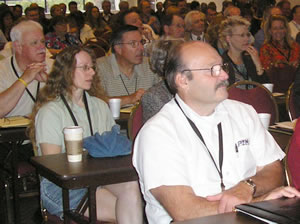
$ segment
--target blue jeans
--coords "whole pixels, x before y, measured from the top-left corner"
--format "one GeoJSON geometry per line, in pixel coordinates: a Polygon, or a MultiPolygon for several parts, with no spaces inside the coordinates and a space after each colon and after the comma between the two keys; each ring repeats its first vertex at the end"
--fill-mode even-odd
{"type": "MultiPolygon", "coordinates": [[[[45,178],[43,178],[40,185],[41,197],[42,203],[44,208],[51,214],[58,216],[62,219],[63,217],[62,193],[62,189],[56,185],[45,178]]],[[[76,209],[80,201],[83,197],[87,191],[86,187],[81,189],[71,190],[69,190],[70,209],[72,210],[76,209]]]]}

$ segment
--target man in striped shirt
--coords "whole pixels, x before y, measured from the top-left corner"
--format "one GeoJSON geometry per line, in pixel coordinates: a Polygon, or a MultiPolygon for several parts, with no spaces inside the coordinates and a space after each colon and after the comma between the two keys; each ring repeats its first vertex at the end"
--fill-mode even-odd
{"type": "Polygon", "coordinates": [[[133,104],[140,100],[145,91],[161,80],[156,74],[151,71],[148,58],[143,56],[144,50],[144,41],[137,27],[129,25],[125,25],[116,31],[112,36],[111,42],[112,48],[112,54],[98,59],[97,62],[97,67],[103,87],[109,97],[116,98],[121,98],[121,105],[133,104]]]}

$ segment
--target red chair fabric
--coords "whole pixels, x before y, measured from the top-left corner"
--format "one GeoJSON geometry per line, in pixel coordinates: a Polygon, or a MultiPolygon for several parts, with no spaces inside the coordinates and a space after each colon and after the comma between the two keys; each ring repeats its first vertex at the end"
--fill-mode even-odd
{"type": "Polygon", "coordinates": [[[291,185],[299,190],[300,190],[300,171],[299,173],[300,165],[300,121],[298,120],[292,137],[291,140],[288,150],[286,153],[287,155],[287,168],[290,179],[291,185]]]}
{"type": "Polygon", "coordinates": [[[296,68],[292,66],[286,65],[286,66],[282,68],[278,67],[273,67],[267,71],[266,71],[268,76],[269,76],[271,83],[275,84],[274,85],[273,92],[287,93],[285,92],[287,92],[290,85],[295,81],[296,69],[296,68]]]}
{"type": "Polygon", "coordinates": [[[242,81],[234,84],[228,88],[229,97],[228,98],[230,99],[239,101],[253,106],[257,113],[267,113],[271,114],[270,126],[271,125],[278,121],[278,110],[277,105],[272,95],[265,87],[258,83],[249,81],[242,81]],[[251,89],[242,89],[237,87],[243,85],[250,85],[257,86],[251,89]]]}

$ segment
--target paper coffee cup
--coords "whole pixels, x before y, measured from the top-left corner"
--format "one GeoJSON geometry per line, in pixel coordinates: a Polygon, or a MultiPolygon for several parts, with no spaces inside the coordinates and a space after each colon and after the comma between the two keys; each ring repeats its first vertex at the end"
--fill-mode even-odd
{"type": "Polygon", "coordinates": [[[63,130],[64,136],[65,146],[68,159],[69,162],[78,162],[82,161],[83,145],[83,128],[79,126],[68,126],[70,127],[65,127],[63,130]]]}
{"type": "Polygon", "coordinates": [[[265,128],[266,129],[270,128],[269,127],[271,116],[271,114],[265,113],[259,113],[258,115],[260,119],[261,122],[265,128]]]}
{"type": "Polygon", "coordinates": [[[273,91],[274,84],[270,83],[266,83],[262,85],[265,87],[272,93],[273,91]]]}
{"type": "Polygon", "coordinates": [[[112,115],[114,119],[118,119],[120,117],[120,113],[121,99],[115,98],[111,99],[110,98],[109,103],[110,109],[112,113],[112,115]]]}

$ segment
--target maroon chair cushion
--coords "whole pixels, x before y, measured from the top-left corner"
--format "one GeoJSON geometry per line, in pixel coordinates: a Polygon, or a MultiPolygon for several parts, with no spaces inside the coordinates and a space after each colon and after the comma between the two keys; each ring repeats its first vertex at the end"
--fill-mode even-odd
{"type": "Polygon", "coordinates": [[[136,139],[135,138],[143,124],[142,120],[143,114],[141,103],[136,110],[134,116],[133,115],[132,128],[132,139],[136,139]]]}
{"type": "Polygon", "coordinates": [[[229,96],[228,99],[236,100],[253,106],[257,113],[267,113],[271,114],[270,126],[274,124],[276,120],[276,111],[275,106],[273,101],[270,97],[268,93],[265,89],[257,87],[247,90],[242,89],[235,87],[228,89],[229,96]]]}
{"type": "Polygon", "coordinates": [[[273,67],[266,71],[268,76],[269,76],[271,83],[275,84],[274,85],[273,92],[277,92],[284,93],[288,91],[290,85],[294,82],[295,78],[295,76],[296,68],[292,66],[288,65],[286,65],[286,66],[282,68],[278,67],[273,67]]]}

